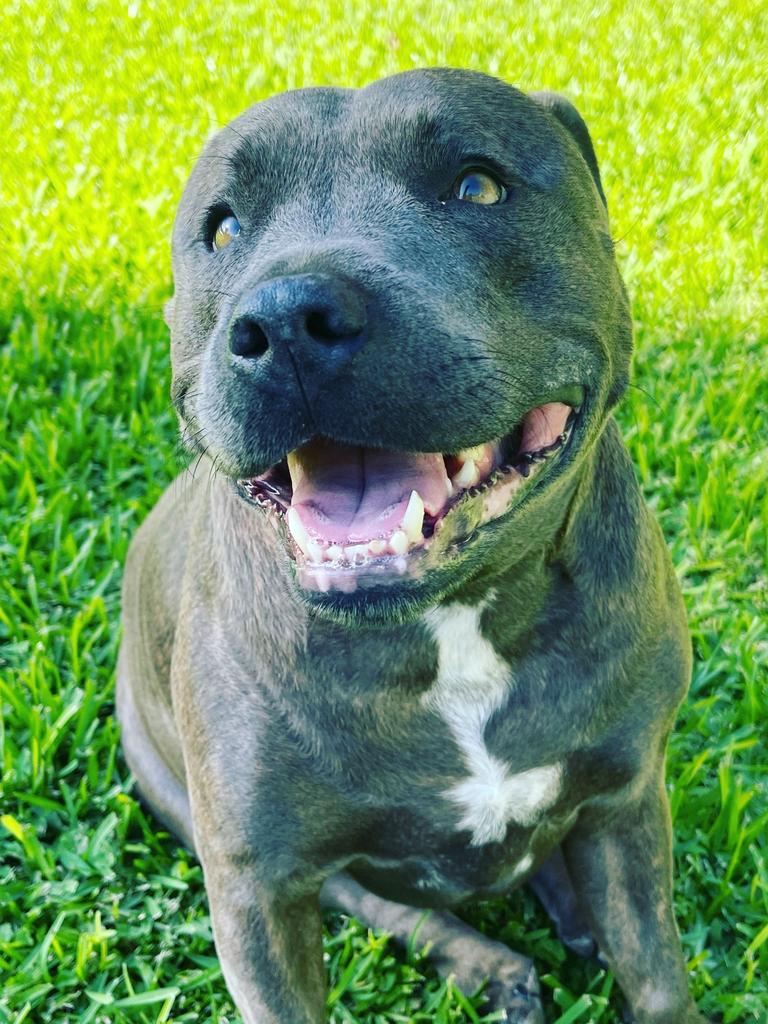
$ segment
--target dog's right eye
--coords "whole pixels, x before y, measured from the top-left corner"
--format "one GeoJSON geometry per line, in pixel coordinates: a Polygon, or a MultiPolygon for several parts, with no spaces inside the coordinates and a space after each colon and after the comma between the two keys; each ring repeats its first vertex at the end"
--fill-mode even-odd
{"type": "Polygon", "coordinates": [[[463,174],[453,186],[453,196],[457,199],[482,205],[495,205],[505,201],[507,195],[507,189],[490,173],[481,169],[471,169],[463,174]]]}
{"type": "Polygon", "coordinates": [[[220,221],[213,232],[211,244],[214,251],[218,251],[231,243],[240,232],[240,224],[234,215],[229,214],[220,221]]]}

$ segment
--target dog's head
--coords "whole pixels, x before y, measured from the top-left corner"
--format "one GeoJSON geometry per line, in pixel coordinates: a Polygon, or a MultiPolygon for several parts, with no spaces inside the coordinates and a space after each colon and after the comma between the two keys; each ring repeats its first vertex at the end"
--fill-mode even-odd
{"type": "Polygon", "coordinates": [[[632,336],[626,298],[615,262],[598,168],[586,126],[570,103],[550,94],[526,95],[497,80],[475,72],[442,69],[406,72],[357,90],[318,88],[283,94],[253,106],[209,142],[187,184],[174,228],[175,293],[167,314],[172,329],[173,395],[189,444],[207,452],[256,516],[276,516],[300,594],[318,608],[373,616],[426,606],[499,557],[500,544],[522,551],[562,517],[567,486],[627,383],[632,336]]]}

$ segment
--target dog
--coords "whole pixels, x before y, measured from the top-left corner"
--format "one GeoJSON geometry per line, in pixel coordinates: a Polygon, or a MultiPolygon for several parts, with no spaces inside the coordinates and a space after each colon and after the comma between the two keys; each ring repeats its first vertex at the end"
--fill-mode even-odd
{"type": "Polygon", "coordinates": [[[485,982],[486,1008],[517,1024],[545,1021],[533,962],[459,921],[451,908],[531,883],[568,947],[608,962],[637,1024],[693,1024],[704,1020],[692,1001],[672,906],[670,819],[664,785],[665,744],[690,678],[691,654],[681,595],[660,530],[644,503],[612,412],[627,387],[633,335],[627,297],[617,266],[597,160],[586,124],[569,101],[552,93],[525,94],[497,79],[465,70],[427,69],[400,73],[359,89],[303,88],[257,103],[208,142],[184,190],[173,232],[174,297],[168,303],[175,408],[198,469],[170,486],[132,541],[125,574],[117,701],[125,755],[146,803],[202,861],[218,956],[228,988],[246,1024],[318,1024],[326,1019],[320,908],[332,905],[405,942],[430,907],[419,934],[439,969],[470,994],[485,982]]]}

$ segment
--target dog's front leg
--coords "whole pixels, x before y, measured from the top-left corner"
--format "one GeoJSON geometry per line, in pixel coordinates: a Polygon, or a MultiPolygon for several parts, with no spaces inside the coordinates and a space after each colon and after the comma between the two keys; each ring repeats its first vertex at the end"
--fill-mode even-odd
{"type": "Polygon", "coordinates": [[[228,988],[245,1024],[320,1024],[325,1021],[325,983],[322,955],[321,919],[317,894],[300,897],[282,895],[264,885],[259,868],[259,859],[256,853],[216,848],[198,840],[211,912],[216,948],[228,988]]]}
{"type": "Polygon", "coordinates": [[[585,911],[591,919],[594,934],[623,991],[635,1024],[703,1024],[704,1020],[690,998],[683,955],[672,906],[671,829],[662,770],[658,770],[639,797],[617,811],[593,808],[584,814],[563,845],[571,879],[585,911]]]}
{"type": "Polygon", "coordinates": [[[319,894],[322,878],[313,876],[281,833],[279,817],[274,807],[256,814],[254,793],[243,783],[245,772],[224,772],[221,750],[215,758],[199,758],[197,750],[188,760],[190,801],[196,851],[202,864],[216,947],[225,981],[245,1024],[322,1024],[325,1020],[325,976],[322,958],[322,930],[319,894]]]}

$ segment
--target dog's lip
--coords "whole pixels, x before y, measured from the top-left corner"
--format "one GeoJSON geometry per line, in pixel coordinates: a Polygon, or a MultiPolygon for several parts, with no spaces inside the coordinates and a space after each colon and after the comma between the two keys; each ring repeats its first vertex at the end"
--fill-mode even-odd
{"type": "MultiPolygon", "coordinates": [[[[440,508],[425,508],[419,492],[411,491],[393,511],[395,529],[367,539],[352,536],[350,544],[336,543],[334,537],[317,536],[312,519],[308,524],[291,504],[291,482],[285,459],[260,476],[238,479],[237,488],[242,497],[268,511],[284,538],[288,553],[296,563],[300,584],[308,590],[352,592],[369,581],[377,585],[406,576],[421,576],[425,563],[436,564],[440,556],[461,549],[478,530],[512,511],[534,485],[538,488],[570,445],[581,416],[586,391],[580,388],[578,405],[561,404],[560,416],[568,409],[562,431],[553,440],[545,433],[530,429],[528,418],[548,405],[535,406],[519,426],[503,438],[441,457],[445,467],[446,495],[440,508]],[[531,448],[533,442],[544,439],[550,443],[531,448]],[[528,438],[527,450],[521,441],[524,433],[528,438]]],[[[411,460],[425,457],[402,455],[411,460]]]]}

